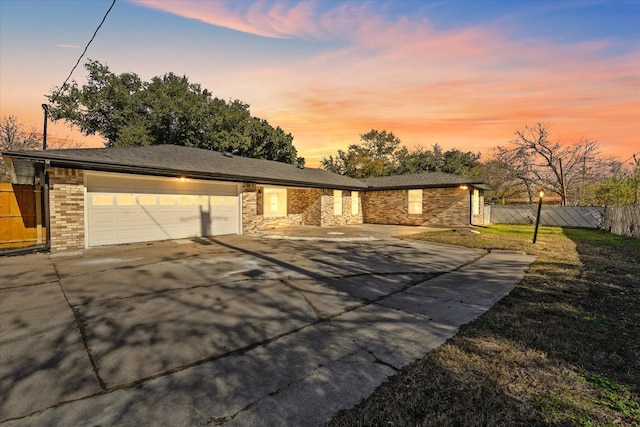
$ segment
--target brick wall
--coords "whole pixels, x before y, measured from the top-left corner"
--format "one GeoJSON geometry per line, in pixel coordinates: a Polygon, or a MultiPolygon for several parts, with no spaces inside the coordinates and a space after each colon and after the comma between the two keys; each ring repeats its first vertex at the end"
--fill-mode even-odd
{"type": "Polygon", "coordinates": [[[362,207],[365,223],[432,226],[455,226],[470,225],[470,195],[468,190],[457,188],[423,189],[423,214],[408,214],[408,199],[407,190],[397,190],[369,191],[362,194],[362,207]]]}
{"type": "Polygon", "coordinates": [[[85,227],[84,204],[84,174],[82,170],[55,168],[51,168],[49,177],[50,223],[51,233],[51,252],[81,249],[85,248],[85,227]]]}
{"type": "Polygon", "coordinates": [[[321,224],[320,218],[321,204],[321,198],[322,190],[318,189],[289,189],[288,193],[289,215],[293,215],[300,216],[300,225],[320,226],[321,224]]]}

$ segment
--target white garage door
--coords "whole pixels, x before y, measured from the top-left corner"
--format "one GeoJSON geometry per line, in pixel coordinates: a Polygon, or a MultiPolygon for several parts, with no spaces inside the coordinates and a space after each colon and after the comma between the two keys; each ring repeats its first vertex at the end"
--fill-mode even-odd
{"type": "Polygon", "coordinates": [[[209,236],[240,233],[240,206],[238,192],[238,185],[195,180],[180,180],[172,178],[139,177],[134,175],[114,174],[92,174],[87,175],[87,224],[88,246],[95,246],[203,236],[209,236]]]}

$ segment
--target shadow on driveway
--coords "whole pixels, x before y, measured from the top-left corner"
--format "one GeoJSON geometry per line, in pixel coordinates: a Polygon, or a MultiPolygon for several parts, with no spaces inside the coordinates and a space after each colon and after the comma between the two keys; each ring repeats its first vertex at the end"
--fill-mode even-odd
{"type": "MultiPolygon", "coordinates": [[[[128,424],[189,425],[208,422],[250,425],[263,419],[267,410],[274,424],[303,422],[309,426],[325,422],[338,410],[355,404],[395,371],[454,335],[458,327],[486,310],[515,284],[508,280],[489,291],[495,296],[476,303],[473,289],[466,291],[464,303],[450,286],[436,284],[450,272],[484,255],[478,250],[410,241],[344,243],[276,241],[229,235],[215,239],[163,242],[89,250],[69,256],[47,256],[41,259],[43,276],[18,283],[17,278],[32,256],[2,259],[0,358],[3,401],[0,405],[0,421],[19,417],[9,425],[54,424],[128,424]],[[428,297],[420,293],[432,283],[435,290],[428,297]],[[75,401],[55,408],[50,408],[64,401],[75,401]]],[[[506,276],[524,270],[530,261],[518,259],[506,276]]]]}

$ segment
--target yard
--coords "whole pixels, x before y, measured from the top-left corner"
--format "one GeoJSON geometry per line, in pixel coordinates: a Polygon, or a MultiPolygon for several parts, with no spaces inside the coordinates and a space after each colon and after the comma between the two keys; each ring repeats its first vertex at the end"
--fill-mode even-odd
{"type": "Polygon", "coordinates": [[[549,425],[640,425],[640,241],[590,229],[541,227],[536,245],[532,243],[533,226],[505,225],[479,229],[480,234],[463,231],[447,231],[419,234],[411,238],[478,248],[521,250],[538,257],[521,283],[506,297],[481,317],[461,328],[460,332],[441,347],[407,367],[380,387],[367,399],[351,410],[343,411],[327,425],[334,427],[344,426],[549,425]]]}

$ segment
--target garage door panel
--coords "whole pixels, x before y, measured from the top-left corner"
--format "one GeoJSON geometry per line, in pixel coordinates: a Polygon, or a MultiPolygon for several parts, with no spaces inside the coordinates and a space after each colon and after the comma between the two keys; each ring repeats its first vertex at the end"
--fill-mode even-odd
{"type": "Polygon", "coordinates": [[[96,179],[88,175],[87,211],[88,245],[94,246],[123,243],[227,234],[238,234],[240,230],[240,212],[237,185],[194,181],[184,183],[169,179],[162,180],[156,178],[139,180],[118,176],[114,181],[102,175],[96,179]],[[141,188],[149,191],[135,191],[141,188]],[[185,189],[192,191],[186,194],[185,189]]]}

